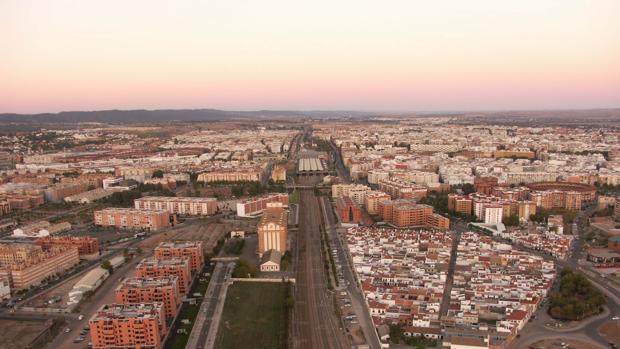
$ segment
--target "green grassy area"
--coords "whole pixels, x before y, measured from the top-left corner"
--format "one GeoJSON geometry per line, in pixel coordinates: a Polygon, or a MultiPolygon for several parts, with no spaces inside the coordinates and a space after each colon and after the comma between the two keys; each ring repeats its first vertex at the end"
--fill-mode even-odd
{"type": "Polygon", "coordinates": [[[219,328],[215,347],[219,349],[248,348],[287,348],[287,334],[288,304],[292,304],[292,299],[288,299],[289,285],[284,283],[265,283],[237,282],[229,287],[219,328]]]}
{"type": "Polygon", "coordinates": [[[300,192],[297,190],[294,191],[294,192],[289,195],[289,203],[292,204],[299,204],[300,198],[300,192]]]}
{"type": "MultiPolygon", "coordinates": [[[[172,326],[170,334],[171,338],[166,343],[165,348],[170,349],[181,349],[185,348],[201,305],[203,299],[202,297],[197,300],[195,306],[187,303],[183,303],[176,323],[172,326]],[[182,324],[180,320],[187,319],[191,320],[189,324],[182,324]],[[176,333],[178,329],[184,329],[186,333],[176,333]]],[[[204,295],[208,286],[209,278],[204,281],[198,280],[193,286],[188,296],[192,297],[193,293],[197,292],[204,295]]],[[[208,272],[212,272],[212,268],[208,267],[208,272]]]]}

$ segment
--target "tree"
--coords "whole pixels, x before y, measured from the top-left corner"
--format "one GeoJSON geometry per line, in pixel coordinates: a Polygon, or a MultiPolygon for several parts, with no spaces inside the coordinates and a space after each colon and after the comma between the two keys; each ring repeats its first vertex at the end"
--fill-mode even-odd
{"type": "Polygon", "coordinates": [[[602,306],[607,302],[602,292],[592,285],[590,281],[583,275],[575,272],[569,269],[564,269],[561,273],[559,290],[552,294],[549,307],[549,314],[556,319],[576,321],[598,314],[602,311],[602,306]]]}
{"type": "Polygon", "coordinates": [[[227,254],[232,255],[237,255],[241,254],[245,241],[244,239],[237,238],[233,238],[225,244],[224,249],[227,254]]]}
{"type": "Polygon", "coordinates": [[[507,226],[518,226],[520,222],[519,220],[519,216],[517,214],[513,214],[511,215],[503,218],[503,224],[507,226]]]}
{"type": "Polygon", "coordinates": [[[469,183],[464,183],[466,184],[463,184],[462,188],[464,195],[468,195],[475,192],[475,188],[473,184],[469,183]]]}
{"type": "Polygon", "coordinates": [[[133,206],[134,200],[139,198],[143,195],[139,191],[135,190],[127,191],[117,192],[113,193],[109,198],[104,199],[104,202],[111,204],[112,206],[125,207],[133,206]]]}
{"type": "Polygon", "coordinates": [[[190,175],[190,182],[194,183],[196,182],[198,177],[198,173],[194,172],[191,172],[190,175]]]}
{"type": "Polygon", "coordinates": [[[162,170],[158,169],[159,170],[155,170],[152,175],[152,178],[163,178],[164,172],[162,170]]]}
{"type": "Polygon", "coordinates": [[[398,344],[399,344],[401,340],[404,336],[404,332],[401,326],[397,324],[393,324],[389,325],[389,331],[390,339],[393,343],[398,344]]]}
{"type": "Polygon", "coordinates": [[[101,263],[101,267],[106,270],[111,274],[113,271],[113,267],[109,260],[106,260],[101,263]]]}
{"type": "Polygon", "coordinates": [[[255,277],[258,271],[256,267],[249,264],[246,260],[243,259],[239,259],[232,273],[233,277],[238,278],[242,278],[255,277]]]}

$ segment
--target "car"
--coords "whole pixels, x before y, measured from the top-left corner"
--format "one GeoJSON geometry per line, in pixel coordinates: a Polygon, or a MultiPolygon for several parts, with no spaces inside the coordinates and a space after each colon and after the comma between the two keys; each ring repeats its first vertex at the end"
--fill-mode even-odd
{"type": "Polygon", "coordinates": [[[610,319],[614,320],[620,320],[620,317],[619,316],[615,316],[610,319]]]}
{"type": "Polygon", "coordinates": [[[78,317],[78,321],[79,319],[80,321],[84,319],[84,315],[82,314],[81,313],[78,317]]]}
{"type": "Polygon", "coordinates": [[[66,333],[68,333],[72,330],[68,327],[64,329],[65,334],[66,333]]]}

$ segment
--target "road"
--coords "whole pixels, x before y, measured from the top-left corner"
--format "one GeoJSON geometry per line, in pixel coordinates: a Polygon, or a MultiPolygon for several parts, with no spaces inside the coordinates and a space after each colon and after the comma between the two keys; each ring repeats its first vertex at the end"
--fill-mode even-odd
{"type": "Polygon", "coordinates": [[[344,165],[340,152],[334,143],[330,141],[330,144],[333,150],[332,155],[333,153],[334,159],[334,164],[339,177],[343,180],[344,183],[348,183],[352,182],[350,177],[349,172],[344,165]]]}
{"type": "Polygon", "coordinates": [[[136,257],[113,272],[109,278],[100,286],[92,297],[81,304],[81,313],[85,316],[81,321],[73,314],[65,317],[68,323],[67,326],[71,331],[68,333],[62,332],[46,347],[52,349],[66,349],[82,349],[87,347],[90,337],[87,335],[85,340],[80,343],[73,343],[74,339],[79,336],[79,332],[85,327],[87,327],[90,319],[102,305],[110,303],[114,303],[115,296],[114,291],[122,279],[133,276],[137,265],[143,258],[149,257],[152,252],[136,257]]]}
{"type": "Polygon", "coordinates": [[[350,256],[345,246],[336,229],[337,223],[329,202],[326,198],[322,198],[323,202],[322,208],[326,219],[326,229],[331,239],[331,246],[337,250],[338,257],[342,267],[344,278],[347,283],[346,289],[350,296],[352,307],[356,315],[365,337],[366,341],[372,349],[381,347],[379,339],[367,307],[363,294],[358,285],[353,268],[350,261],[350,256]]]}
{"type": "Polygon", "coordinates": [[[221,318],[221,309],[216,313],[218,309],[218,305],[223,305],[225,299],[224,292],[224,284],[234,268],[235,263],[228,263],[218,262],[215,267],[202,303],[189,339],[186,348],[190,349],[203,348],[212,348],[217,332],[220,316],[221,318]]]}
{"type": "Polygon", "coordinates": [[[451,253],[447,276],[441,303],[440,308],[440,319],[448,313],[451,295],[452,286],[453,286],[455,268],[456,268],[457,251],[460,240],[460,233],[456,232],[452,234],[452,244],[451,253]]]}
{"type": "MultiPolygon", "coordinates": [[[[335,314],[332,292],[327,290],[327,283],[321,246],[321,234],[320,230],[321,214],[318,201],[313,190],[305,189],[300,190],[299,225],[296,254],[297,262],[295,293],[295,301],[293,313],[293,348],[351,348],[341,329],[340,323],[335,314]]],[[[311,175],[300,181],[317,181],[311,175]]]]}

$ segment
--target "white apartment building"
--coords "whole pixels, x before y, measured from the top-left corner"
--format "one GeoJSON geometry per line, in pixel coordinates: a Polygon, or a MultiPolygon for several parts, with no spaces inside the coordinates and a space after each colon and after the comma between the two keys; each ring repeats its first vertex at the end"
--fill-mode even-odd
{"type": "Polygon", "coordinates": [[[503,213],[503,208],[501,205],[491,204],[485,204],[484,207],[484,223],[487,224],[497,224],[502,223],[503,213]]]}

